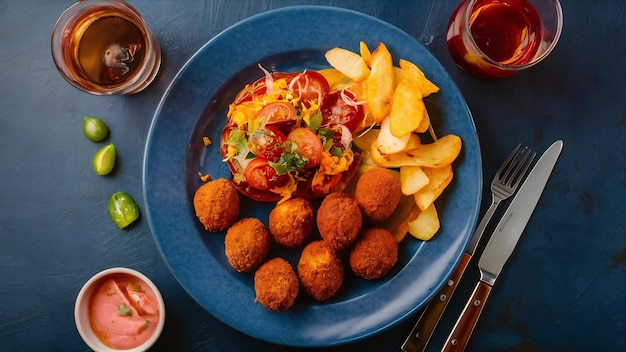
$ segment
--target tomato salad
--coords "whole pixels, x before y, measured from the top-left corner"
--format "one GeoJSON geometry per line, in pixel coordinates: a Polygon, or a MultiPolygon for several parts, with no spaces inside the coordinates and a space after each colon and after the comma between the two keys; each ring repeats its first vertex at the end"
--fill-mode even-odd
{"type": "Polygon", "coordinates": [[[233,183],[242,194],[256,201],[269,202],[284,200],[293,197],[317,198],[344,187],[355,172],[360,162],[360,155],[351,148],[352,134],[360,128],[364,118],[362,103],[356,101],[356,94],[347,89],[331,91],[329,84],[325,77],[317,71],[307,70],[300,72],[269,72],[259,65],[265,76],[252,83],[246,85],[236,96],[227,113],[228,120],[221,136],[221,154],[233,174],[233,183]]]}

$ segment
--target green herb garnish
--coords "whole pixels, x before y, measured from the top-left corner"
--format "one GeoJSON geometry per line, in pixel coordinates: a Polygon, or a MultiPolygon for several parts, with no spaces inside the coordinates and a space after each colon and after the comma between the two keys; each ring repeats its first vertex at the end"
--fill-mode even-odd
{"type": "Polygon", "coordinates": [[[149,325],[150,325],[150,321],[149,320],[145,320],[144,324],[143,325],[139,330],[139,333],[141,333],[148,329],[149,325]]]}
{"type": "Polygon", "coordinates": [[[329,151],[334,144],[334,133],[332,129],[326,128],[322,128],[317,131],[318,136],[322,142],[323,147],[323,151],[329,151]]]}
{"type": "Polygon", "coordinates": [[[341,148],[337,147],[333,147],[330,152],[332,153],[330,154],[336,157],[341,158],[343,155],[343,150],[341,148]]]}
{"type": "Polygon", "coordinates": [[[319,110],[318,112],[310,116],[310,121],[308,126],[307,127],[313,131],[316,132],[319,128],[320,127],[323,120],[322,114],[319,110]]]}
{"type": "Polygon", "coordinates": [[[132,310],[126,304],[122,303],[120,303],[118,307],[117,315],[120,316],[132,316],[133,314],[132,310]]]}
{"type": "Polygon", "coordinates": [[[307,164],[309,160],[305,156],[301,154],[296,144],[289,141],[285,141],[282,146],[284,152],[276,163],[271,161],[268,164],[274,168],[278,175],[284,175],[292,171],[303,167],[307,164]]]}

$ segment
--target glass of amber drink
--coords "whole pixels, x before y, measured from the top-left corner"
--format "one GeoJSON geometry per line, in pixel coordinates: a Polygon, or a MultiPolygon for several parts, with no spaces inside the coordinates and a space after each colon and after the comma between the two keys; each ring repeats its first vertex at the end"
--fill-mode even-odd
{"type": "Polygon", "coordinates": [[[80,0],[62,13],[53,29],[51,47],[53,59],[61,75],[76,88],[95,95],[134,94],[146,88],[157,75],[161,61],[161,54],[158,42],[140,14],[128,4],[120,0],[80,0]]]}
{"type": "Polygon", "coordinates": [[[554,49],[560,36],[563,20],[562,10],[558,0],[463,0],[450,18],[447,31],[447,45],[452,58],[461,69],[480,77],[506,77],[528,68],[540,62],[554,49]]]}

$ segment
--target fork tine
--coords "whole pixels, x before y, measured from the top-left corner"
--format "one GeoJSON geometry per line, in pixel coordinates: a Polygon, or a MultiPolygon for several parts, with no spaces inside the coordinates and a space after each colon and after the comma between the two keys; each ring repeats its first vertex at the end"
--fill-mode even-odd
{"type": "Polygon", "coordinates": [[[520,166],[531,150],[528,147],[524,146],[515,156],[509,165],[504,174],[501,178],[501,182],[509,186],[514,182],[514,177],[520,166]]]}
{"type": "Polygon", "coordinates": [[[502,180],[504,175],[504,170],[508,170],[509,166],[518,153],[519,148],[520,150],[521,144],[518,144],[515,148],[507,158],[502,164],[496,173],[496,177],[500,180],[502,180]]]}
{"type": "Polygon", "coordinates": [[[535,156],[536,154],[533,150],[525,146],[521,149],[521,144],[518,145],[509,156],[498,171],[496,175],[498,181],[501,185],[501,187],[507,187],[512,189],[516,189],[535,156]]]}
{"type": "Polygon", "coordinates": [[[498,181],[502,184],[508,184],[511,176],[516,166],[519,162],[520,158],[524,153],[529,148],[524,146],[523,149],[520,143],[509,156],[505,161],[496,175],[497,175],[498,181]]]}
{"type": "Polygon", "coordinates": [[[512,177],[513,181],[512,188],[516,188],[524,177],[523,177],[531,164],[536,154],[533,150],[529,149],[524,157],[524,160],[520,160],[520,162],[516,168],[515,173],[512,177]]]}

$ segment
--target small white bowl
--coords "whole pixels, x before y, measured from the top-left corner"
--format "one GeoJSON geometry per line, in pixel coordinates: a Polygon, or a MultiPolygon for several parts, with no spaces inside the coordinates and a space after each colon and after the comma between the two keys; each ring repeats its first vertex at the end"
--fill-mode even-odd
{"type": "Polygon", "coordinates": [[[81,337],[90,348],[98,352],[118,352],[120,351],[133,352],[147,351],[157,340],[162,332],[165,320],[165,308],[164,301],[160,292],[151,280],[141,273],[132,269],[120,267],[116,267],[101,271],[88,280],[81,289],[76,300],[74,313],[76,326],[81,337]],[[159,308],[159,320],[155,331],[144,343],[136,347],[129,349],[114,349],[107,346],[103,343],[93,331],[90,325],[89,308],[90,300],[96,291],[107,277],[120,274],[129,275],[134,277],[143,283],[152,290],[157,300],[159,308]]]}

